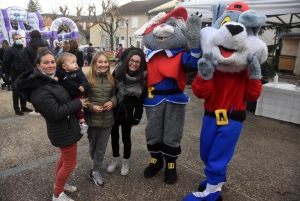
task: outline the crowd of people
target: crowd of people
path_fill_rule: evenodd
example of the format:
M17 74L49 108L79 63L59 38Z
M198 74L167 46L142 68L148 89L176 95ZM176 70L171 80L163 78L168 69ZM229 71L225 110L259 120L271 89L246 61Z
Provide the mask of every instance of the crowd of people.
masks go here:
M34 30L30 32L31 39L27 47L23 47L23 41L21 35L17 33L13 35L13 45L9 47L8 42L4 41L0 50L0 61L3 72L1 76L5 81L5 85L12 90L13 108L16 115L24 115L24 112L29 112L35 116L41 116L45 119L48 137L52 145L60 149L60 157L57 162L53 195L52 200L56 201L73 200L64 193L77 191L76 187L67 183L68 178L76 165L77 143L86 132L89 143L89 153L92 163L92 167L89 176L96 186L102 186L104 182L100 172L108 142L111 136L112 156L112 161L106 172L114 172L117 167L121 157L119 147L119 126L122 130L122 140L124 147L122 162L121 175L129 175L129 161L131 153L131 127L139 124L143 113L143 98L145 90L147 67L143 52L140 48L128 48L119 55L120 61L112 73L109 58L105 52L91 49L92 55L89 62L90 68L86 76L81 69L83 65L83 54L78 48L77 40L70 40L56 46L52 52L45 44L39 31ZM34 111L25 106L28 102L32 104Z

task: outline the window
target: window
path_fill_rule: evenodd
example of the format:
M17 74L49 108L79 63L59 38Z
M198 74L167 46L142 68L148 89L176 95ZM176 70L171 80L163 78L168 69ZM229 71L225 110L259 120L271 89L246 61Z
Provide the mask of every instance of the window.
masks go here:
M120 20L119 24L120 28L125 28L126 26L126 19L124 18Z
M130 24L132 24L131 28L138 28L138 17L132 17L132 23Z
M121 40L124 40L124 36L121 36Z
M137 48L141 48L141 41L137 41L137 45L136 46Z

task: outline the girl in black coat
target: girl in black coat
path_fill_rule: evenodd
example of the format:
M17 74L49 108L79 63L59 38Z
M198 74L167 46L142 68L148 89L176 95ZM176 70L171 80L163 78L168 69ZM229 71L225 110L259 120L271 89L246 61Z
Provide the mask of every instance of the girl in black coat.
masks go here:
M77 59L77 63L81 70L82 66L83 68L84 61L83 56L83 52L79 50L79 47L77 41L72 39L73 40L69 40L70 48L68 51L70 53L71 53L75 55Z
M122 162L121 175L127 175L129 172L129 160L131 152L131 129L133 125L138 125L142 117L143 111L144 89L145 91L146 62L142 50L135 48L129 48L122 56L126 58L120 62L113 73L116 82L117 90L118 105L114 108L114 112L115 122L112 128L111 135L111 140L113 155L112 161L110 165L107 169L107 172L114 172L118 164L119 158L120 157L119 150L119 125L122 129L122 139L124 146L124 153Z
M68 92L53 79L56 69L55 57L49 49L45 47L42 51L38 51L36 63L37 68L26 72L20 75L17 80L14 87L20 92L26 100L32 103L35 108L39 111L44 118L46 122L48 138L53 146L59 147L61 154L60 158L57 163L54 194L53 192L52 201L65 200L69 200L64 191L75 192L77 188L66 183L67 180L70 174L76 166L77 143L81 138L79 123L74 113L81 108L87 106L86 100L81 100L77 99L71 100Z

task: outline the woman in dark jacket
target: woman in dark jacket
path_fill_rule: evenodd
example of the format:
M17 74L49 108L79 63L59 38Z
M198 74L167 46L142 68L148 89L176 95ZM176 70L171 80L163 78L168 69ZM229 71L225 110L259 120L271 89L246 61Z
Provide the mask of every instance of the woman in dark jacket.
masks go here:
M56 69L56 65L55 58L51 51L45 47L43 48L39 48L36 61L36 67L34 70L28 71L20 75L15 84L16 89L20 92L26 100L32 103L35 108L39 111L44 118L46 122L48 138L53 146L59 147L61 154L57 164L54 193L51 201L65 200L69 200L68 196L63 191L75 192L77 188L66 183L67 180L70 174L76 165L77 143L81 138L79 123L74 114L80 108L88 106L86 100L78 100L80 99L71 100L68 92L53 79Z
M113 75L115 78L117 89L117 93L118 105L114 109L115 122L112 128L111 135L111 142L113 154L111 165L107 168L107 172L114 172L118 164L119 158L120 156L119 151L119 128L121 125L122 131L122 141L124 145L124 152L122 162L121 175L127 175L129 172L129 160L131 153L131 130L132 126L138 125L142 117L143 111L143 105L145 86L146 66L146 62L144 57L144 53L140 49L136 48L129 48L124 54L125 59L121 61L122 63L115 68Z
M83 56L83 52L79 50L77 41L75 40L69 40L69 42L70 48L68 52L73 54L75 55L77 59L77 63L80 68L84 67L83 66L84 61Z
M7 40L3 40L2 45L2 47L0 49L0 64L2 72L0 74L1 74L1 78L2 78L4 82L5 80L5 84L1 84L1 85L2 91L6 85L7 86L7 90L10 91L10 82L9 73L7 73L2 65L3 60L5 51L9 48L9 45ZM6 74L5 75L5 76L2 75Z

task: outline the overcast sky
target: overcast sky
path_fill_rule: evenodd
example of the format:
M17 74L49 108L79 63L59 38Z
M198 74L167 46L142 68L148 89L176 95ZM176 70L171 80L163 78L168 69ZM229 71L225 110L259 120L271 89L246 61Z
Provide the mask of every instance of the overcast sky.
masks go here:
M100 8L101 4L98 2L101 2L101 0L38 0L42 8L43 13L54 13L52 12L56 10L58 12L60 11L58 10L57 10L60 5L63 6L67 5L69 8L73 10L73 13L69 13L71 14L75 14L75 12L74 8L78 5L83 4L85 12L83 10L83 14L87 15L88 14L86 5L89 5L89 2L95 2L96 6L98 5ZM17 6L22 8L27 9L27 5L29 1L30 0L0 0L0 9L5 9L12 6ZM120 4L121 5L125 4L131 1L132 0L114 0Z

